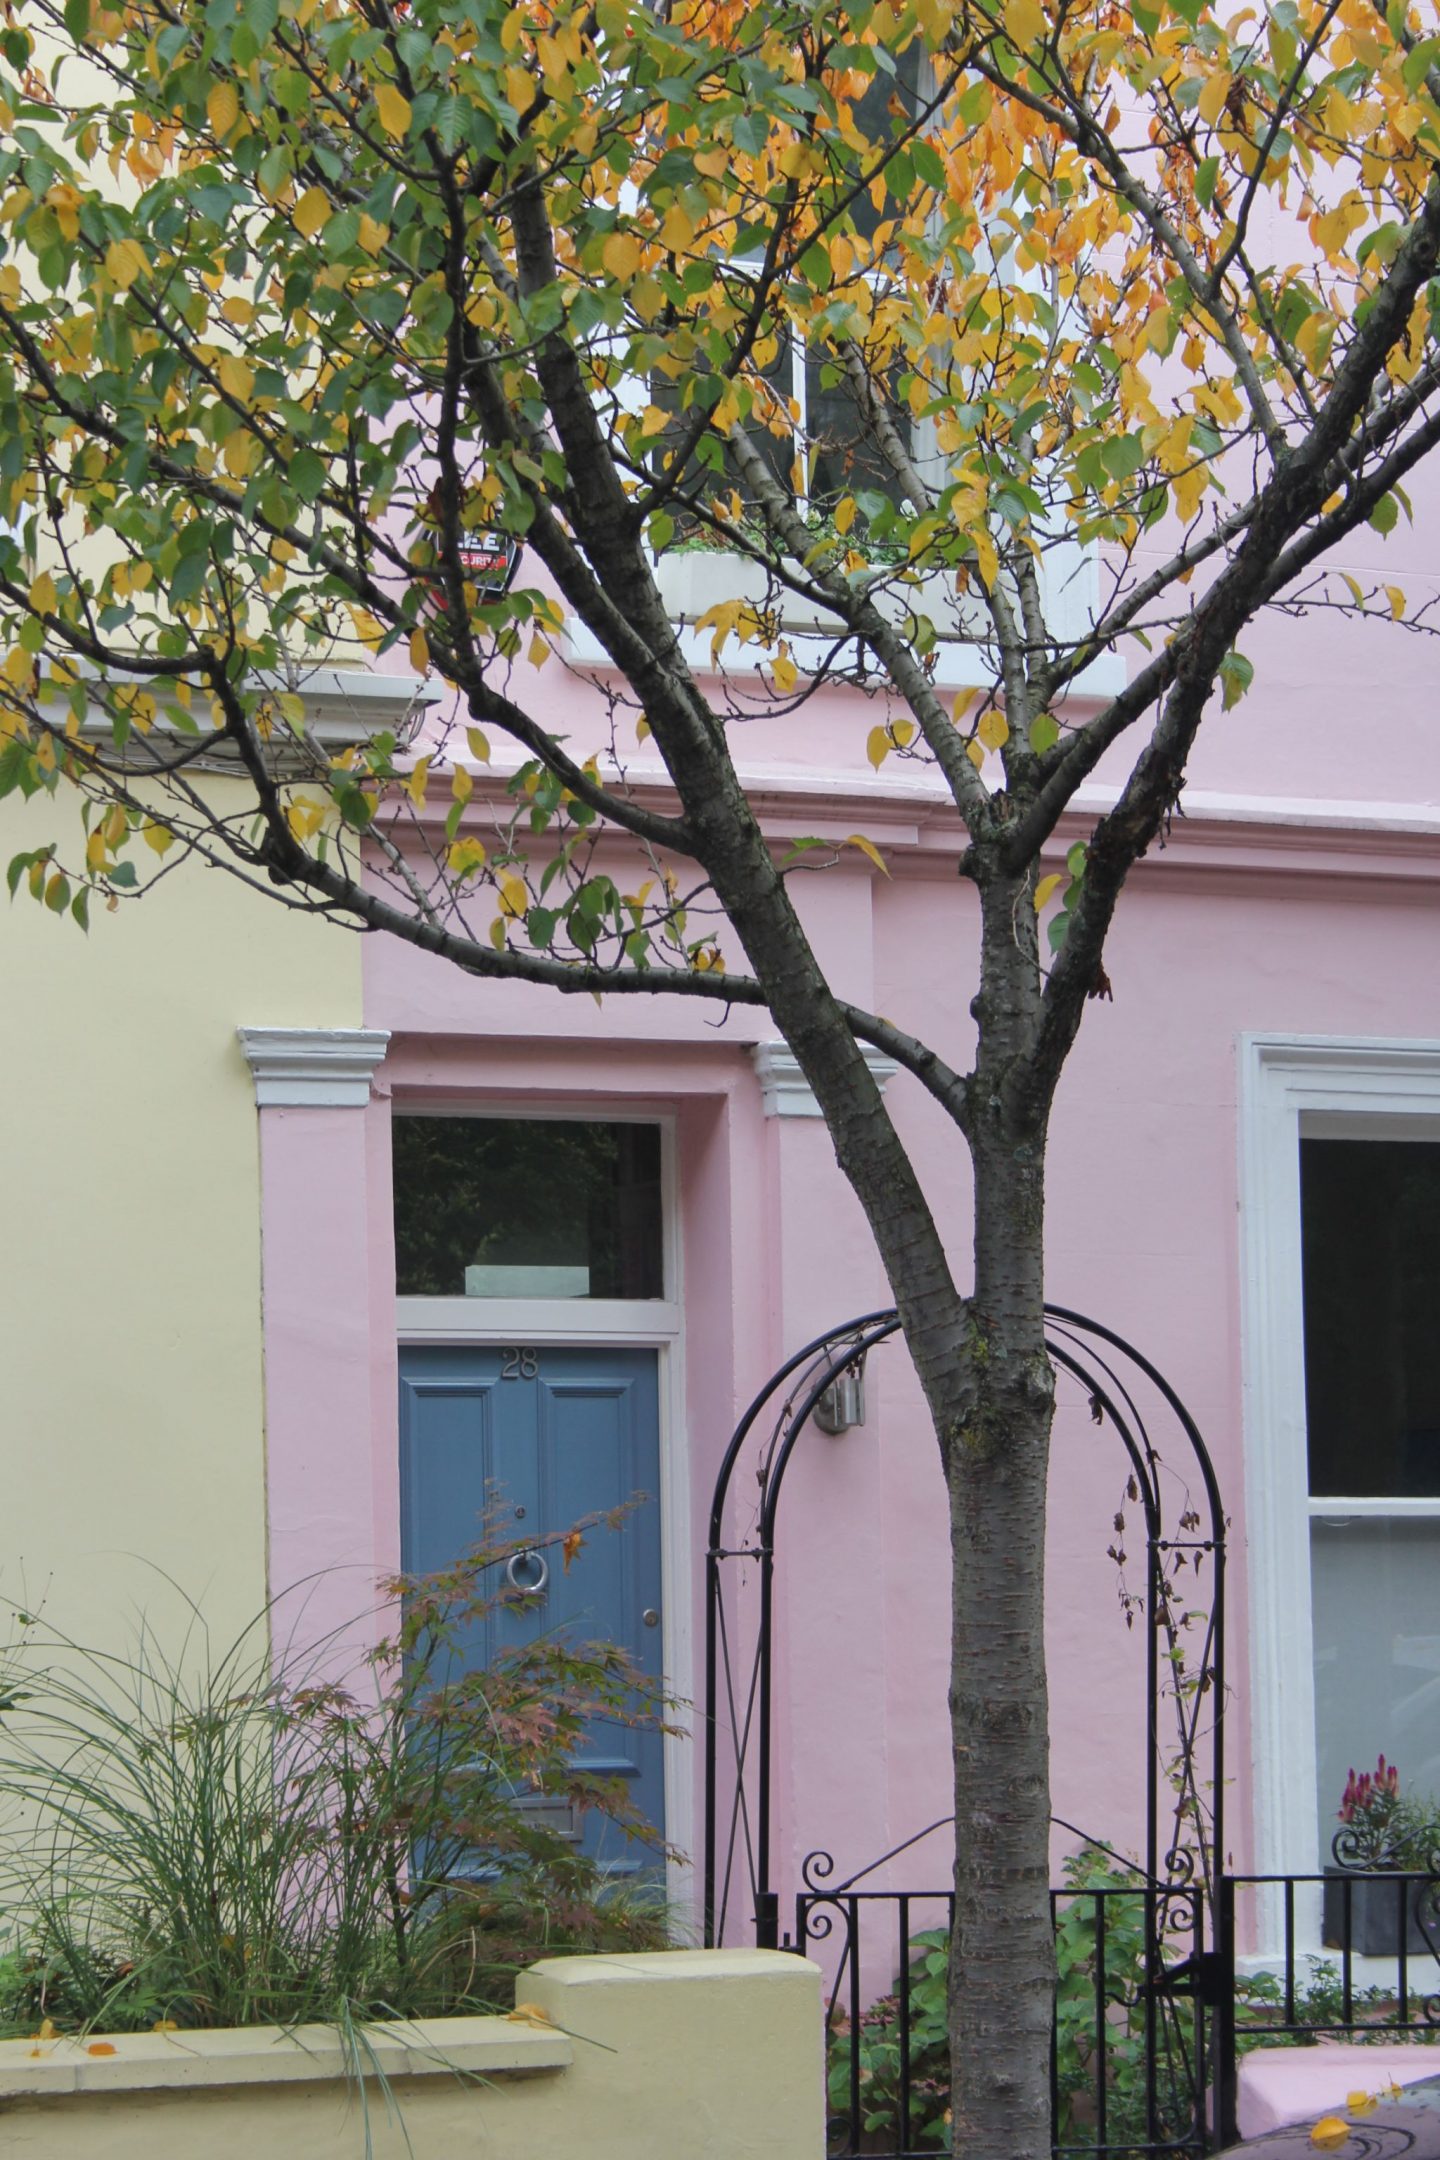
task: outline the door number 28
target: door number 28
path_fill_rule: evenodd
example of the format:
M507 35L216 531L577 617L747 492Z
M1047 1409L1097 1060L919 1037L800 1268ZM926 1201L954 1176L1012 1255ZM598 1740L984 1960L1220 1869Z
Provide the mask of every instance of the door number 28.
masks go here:
M505 1380L537 1378L539 1369L538 1351L531 1347L508 1347L502 1350L501 1378Z

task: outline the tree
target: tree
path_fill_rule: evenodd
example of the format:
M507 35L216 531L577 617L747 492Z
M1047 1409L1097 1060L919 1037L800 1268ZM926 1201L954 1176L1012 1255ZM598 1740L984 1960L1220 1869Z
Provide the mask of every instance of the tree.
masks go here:
M1405 608L1325 569L1326 550L1360 524L1393 525L1406 476L1437 442L1440 47L1403 0L1291 0L1227 17L1207 0L855 0L210 0L28 0L0 36L7 145L0 157L0 585L3 791L79 790L84 846L22 854L9 876L58 913L140 888L137 862L216 861L283 901L394 934L479 976L766 1006L800 1062L878 1244L931 1413L952 1500L957 1925L950 1988L957 2151L1044 2152L1051 1983L1042 1556L1052 1377L1042 1335L1045 1144L1051 1101L1089 999L1106 994L1105 939L1126 876L1173 816L1205 708L1249 683L1237 638L1266 604ZM725 653L753 646L771 710L793 712L823 683L854 683L871 762L920 757L942 774L981 928L970 1069L828 985L730 758ZM386 734L330 758L306 732L293 674L349 636L432 670L454 705L416 755ZM895 1057L945 1109L974 1158L973 1277L960 1286L859 1046ZM582 625L611 668L608 756L572 755L533 693L566 620ZM708 692L682 657L661 589L667 560L705 543L733 570L732 591L705 615L718 671ZM1118 799L1059 872L1041 862L1078 787L1125 737L1134 744ZM508 841L486 853L470 805L495 732L523 753ZM994 675L989 695L951 708L932 683L939 639L968 640ZM213 808L203 771L219 753L238 761L254 800L244 819ZM624 779L632 727L653 741L672 790L665 807ZM611 827L654 869L627 895L592 860ZM407 839L406 808L449 789L444 847ZM476 565L498 538L524 542L524 575L508 591ZM1085 556L1100 560L1099 599L1078 628L1063 598ZM1087 702L1084 669L1120 652L1126 687ZM831 634L789 635L795 605Z

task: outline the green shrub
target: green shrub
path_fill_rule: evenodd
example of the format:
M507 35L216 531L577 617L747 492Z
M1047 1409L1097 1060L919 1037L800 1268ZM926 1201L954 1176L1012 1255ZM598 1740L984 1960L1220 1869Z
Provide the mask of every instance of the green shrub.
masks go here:
M372 1655L353 1693L323 1678L323 1656L273 1658L260 1627L216 1656L198 1610L173 1655L148 1627L125 1655L78 1647L24 1614L0 1667L0 1936L0 2024L13 2030L248 2024L442 2015L502 2006L512 1974L537 1955L575 1949L654 1947L667 1937L656 1839L618 1786L575 1768L576 1746L594 1720L656 1725L665 1707L618 1648L552 1635L500 1651L488 1668L465 1672L461 1649L496 1610L530 1600L504 1583L503 1567L519 1546L490 1536L452 1571L397 1586L399 1627ZM616 1879L584 1854L532 1800L562 1801L602 1815L649 1850L650 1867Z

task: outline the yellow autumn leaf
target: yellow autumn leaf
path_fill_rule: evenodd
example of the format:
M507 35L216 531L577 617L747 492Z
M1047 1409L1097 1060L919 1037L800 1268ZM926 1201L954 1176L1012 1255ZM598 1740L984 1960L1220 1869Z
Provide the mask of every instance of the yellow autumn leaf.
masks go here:
M1403 616L1406 602L1403 589L1393 585L1387 585L1384 589L1390 608L1393 620L1400 620Z
M1208 473L1203 465L1197 464L1176 476L1172 484L1171 491L1177 514L1187 525L1193 517L1208 483Z
M453 770L451 788L453 801L463 804L468 802L473 791L473 776L467 767L458 767Z
M142 248L134 239L126 238L112 242L106 250L105 267L107 274L115 285L122 290L128 290L138 278L149 271L149 262Z
M674 203L667 210L661 225L659 235L660 244L670 253L681 253L688 249L695 236L695 225L679 203Z
M841 497L834 510L833 520L837 533L843 537L851 531L857 512L857 504L852 496L847 495Z
M207 114L213 133L222 140L230 134L239 116L240 106L238 92L232 82L218 82L211 88L207 100Z
M1197 102L1197 111L1207 126L1214 127L1226 105L1234 80L1233 74L1222 70L1210 75L1202 87Z
M866 748L868 759L874 769L879 770L893 746L888 729L882 726L876 726L868 733Z
M377 255L389 239L389 228L366 213L361 212L359 224L359 243L368 254Z
M424 807L430 762L428 755L423 755L417 759L405 784L407 793L412 803L418 808Z
M153 819L147 819L142 826L142 839L158 855L163 856L174 843L175 835L167 826Z
M331 213L331 202L324 189L317 185L307 189L296 204L293 214L293 221L297 230L306 238L312 238L328 220Z
M228 395L240 401L246 401L252 396L254 388L254 374L249 365L237 354L227 352L222 355L217 365L217 375L222 387Z
M30 588L29 601L31 608L40 613L52 613L58 604L58 594L53 577L47 572L43 572L35 578Z
M795 687L798 677L798 670L796 664L787 651L783 649L772 659L771 671L777 688L784 694L788 695Z
M466 731L467 744L472 756L480 763L488 763L491 755L490 743L484 732L477 727L468 727Z
M966 744L966 755L978 771L983 767L985 752L983 746L975 739Z
M1322 2151L1335 2151L1349 2141L1350 2125L1344 2119L1334 2115L1320 2117L1310 2132L1310 2143Z
M1374 2111L1379 2104L1377 2095L1358 2089L1347 2094L1346 2103L1347 2111L1352 2115L1364 2116Z
M994 587L998 574L998 553L989 532L981 525L973 530L971 537L982 577L988 587Z
M1034 906L1037 912L1043 909L1054 894L1065 881L1064 873L1049 873L1037 883L1034 893Z
M511 2012L506 2014L508 2021L522 2023L545 2030L554 2030L553 2022L548 2013L542 2006L530 2001L519 2001Z
M999 750L1009 738L1009 726L1005 715L992 705L981 715L977 725L977 736L988 750Z
M472 836L466 836L452 845L447 858L447 866L452 874L463 877L483 867L487 859L484 844Z
M862 834L854 833L845 837L843 845L856 847L888 878L890 874L882 855L874 843Z
M412 115L411 104L394 84L382 83L376 88L375 101L377 114L384 131L394 139L401 140L407 135Z
M609 235L602 246L602 260L607 273L621 283L626 282L634 276L640 266L641 254L639 243L632 233L618 231Z
M1006 33L1017 48L1028 49L1044 42L1049 26L1044 8L1035 0L1008 0L1003 13Z
M500 872L497 881L500 893L502 914L514 918L523 918L528 911L529 899L524 882L512 872Z
M419 673L423 673L428 669L430 662L429 646L424 629L417 626L411 633L409 641L409 655L412 667Z

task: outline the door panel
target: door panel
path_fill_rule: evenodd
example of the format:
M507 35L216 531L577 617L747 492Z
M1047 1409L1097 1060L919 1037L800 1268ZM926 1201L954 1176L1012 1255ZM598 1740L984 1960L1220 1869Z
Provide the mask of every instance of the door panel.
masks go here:
M481 1665L498 1649L564 1628L576 1639L620 1642L649 1677L660 1679L663 1629L644 1620L660 1610L658 1374L655 1350L543 1347L522 1353L497 1347L423 1347L403 1348L400 1357L400 1425L403 1567L414 1574L449 1568L480 1537L487 1508L506 1537L566 1530L581 1518L638 1500L617 1529L591 1529L567 1572L558 1545L544 1551L549 1580L532 1610L499 1610L464 1648L466 1657ZM663 1745L660 1734L597 1720L576 1762L599 1774L626 1778L640 1811L663 1829ZM598 1817L587 1816L580 1828L583 1846L618 1872L632 1872L652 1857Z

